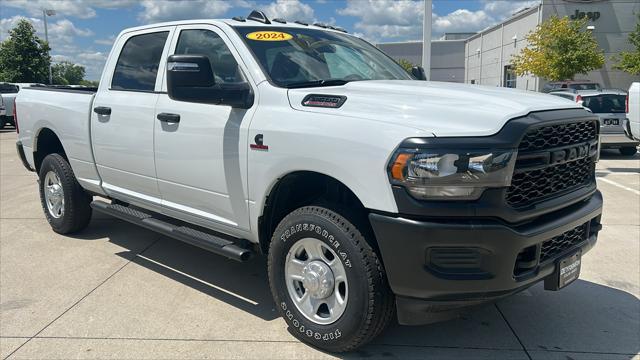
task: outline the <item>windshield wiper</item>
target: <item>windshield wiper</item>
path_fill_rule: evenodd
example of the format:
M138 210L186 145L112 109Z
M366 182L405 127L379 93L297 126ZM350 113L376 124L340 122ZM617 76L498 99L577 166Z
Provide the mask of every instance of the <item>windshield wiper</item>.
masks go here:
M300 82L296 82L285 85L285 87L290 88L300 88L313 87L334 86L338 86L346 84L351 80L335 79L323 79L321 80L317 80Z

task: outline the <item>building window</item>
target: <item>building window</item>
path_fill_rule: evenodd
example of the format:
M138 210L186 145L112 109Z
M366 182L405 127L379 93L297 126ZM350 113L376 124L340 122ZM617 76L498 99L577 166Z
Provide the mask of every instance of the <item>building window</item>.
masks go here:
M469 82L472 84L475 84L476 83L475 79L473 79Z
M516 88L516 84L517 78L515 71L512 65L508 65L504 67L504 87L511 88Z

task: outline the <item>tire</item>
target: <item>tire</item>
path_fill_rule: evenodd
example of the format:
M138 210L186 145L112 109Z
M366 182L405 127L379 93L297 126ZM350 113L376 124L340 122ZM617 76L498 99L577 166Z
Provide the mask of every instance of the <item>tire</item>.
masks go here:
M619 149L619 151L622 155L627 156L633 156L636 154L637 150L638 149L634 146L630 146L628 147L623 147Z
M349 218L357 218L345 212L346 217L326 208L317 206L308 206L297 209L285 217L277 227L271 241L268 259L268 273L271 291L277 307L293 334L300 340L325 351L340 352L353 350L372 340L385 328L391 319L394 311L394 297L388 285L384 271L376 253L367 242L359 229L350 222ZM332 294L325 299L315 300L315 304L328 302L319 306L317 311L303 312L293 300L295 295L300 298L318 296L319 292L314 292L312 280L309 284L289 278L289 268L300 269L293 266L294 261L305 263L302 273L309 270L310 264L321 262L331 269L331 277L336 274L332 285L326 286L333 289ZM330 314L328 304L340 302L330 300L331 296L345 301L343 306L336 305ZM308 253L306 249L314 244L319 246L321 256L312 256L315 250ZM316 276L323 271L315 271ZM320 279L319 283L327 284Z
M41 204L47 220L54 231L60 234L67 234L76 232L85 228L88 224L91 218L92 211L90 204L92 197L84 191L77 181L69 164L64 157L57 153L47 155L42 162L39 172L39 185ZM49 194L44 194L46 190Z

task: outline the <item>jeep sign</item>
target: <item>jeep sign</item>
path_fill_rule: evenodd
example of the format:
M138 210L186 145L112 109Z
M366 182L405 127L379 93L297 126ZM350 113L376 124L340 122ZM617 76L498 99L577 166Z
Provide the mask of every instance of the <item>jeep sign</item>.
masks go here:
M581 19L585 17L589 19L590 21L594 21L600 18L601 13L598 11L589 12L585 12L575 9L575 14L571 15L570 14L570 19L573 20Z

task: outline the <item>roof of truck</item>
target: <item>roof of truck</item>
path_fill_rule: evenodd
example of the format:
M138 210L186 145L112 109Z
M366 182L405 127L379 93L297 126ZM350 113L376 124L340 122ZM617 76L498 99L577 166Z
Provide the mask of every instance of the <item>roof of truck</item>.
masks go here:
M267 28L271 27L286 28L310 28L325 31L345 33L345 31L310 24L306 25L299 23L288 21L284 23L273 21L269 24L262 23L262 22L249 19L243 21L234 19L194 19L192 20L183 20L151 24L128 28L123 30L120 34L149 29L160 27L196 24L226 25L234 27L263 27Z

